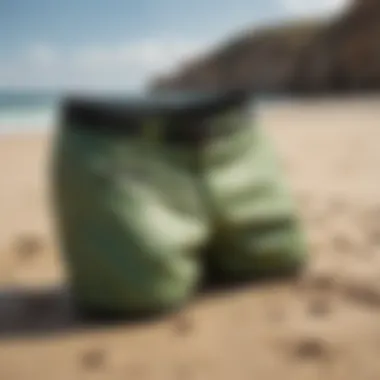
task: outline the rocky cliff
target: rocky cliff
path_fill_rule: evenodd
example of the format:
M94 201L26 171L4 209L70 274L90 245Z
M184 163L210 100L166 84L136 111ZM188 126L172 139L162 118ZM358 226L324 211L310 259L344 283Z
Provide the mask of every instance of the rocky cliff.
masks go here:
M295 69L292 81L292 89L310 92L342 91L342 92L380 89L380 0L357 0L346 13L326 27L310 42L306 48L301 50L296 60Z
M233 39L204 57L189 63L172 76L156 79L152 85L152 89L177 90L204 90L227 89L233 87L248 87L259 91L278 92L321 92L380 89L380 0L356 0L349 9L333 20L327 21L320 20L300 22L248 32Z

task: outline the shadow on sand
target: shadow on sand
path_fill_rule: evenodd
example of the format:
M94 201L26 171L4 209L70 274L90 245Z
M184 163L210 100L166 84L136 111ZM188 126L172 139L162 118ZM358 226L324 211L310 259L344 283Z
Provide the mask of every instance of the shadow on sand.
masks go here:
M29 336L38 336L81 330L111 327L118 324L134 326L159 320L166 317L170 314L174 314L180 310L151 315L134 315L122 316L93 313L89 314L78 308L68 288L61 286L47 288L35 289L25 288L0 289L0 339L6 339ZM294 282L294 274L290 279L286 276L271 278L259 278L254 281L225 282L215 277L203 285L199 295L195 298L195 302L200 299L222 295L227 295L232 292L240 291L245 288L258 287L280 283Z

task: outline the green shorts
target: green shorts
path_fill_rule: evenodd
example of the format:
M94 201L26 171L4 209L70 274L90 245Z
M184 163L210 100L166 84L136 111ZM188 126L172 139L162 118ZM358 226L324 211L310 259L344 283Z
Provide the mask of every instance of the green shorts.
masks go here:
M75 296L82 305L115 312L139 312L160 310L180 305L193 296L205 274L205 265L225 278L239 279L285 273L300 268L305 261L306 251L304 237L298 222L292 197L284 180L279 161L264 133L254 121L250 103L229 96L177 104L150 104L139 107L134 103L71 100L64 106L62 122L57 134L54 154L53 171L54 208L57 216L57 229Z

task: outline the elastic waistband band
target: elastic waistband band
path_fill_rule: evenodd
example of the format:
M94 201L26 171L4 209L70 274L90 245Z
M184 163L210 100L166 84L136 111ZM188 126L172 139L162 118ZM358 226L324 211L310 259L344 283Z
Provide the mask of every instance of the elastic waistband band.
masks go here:
M247 115L252 99L248 94L241 91L214 95L208 95L190 99L172 99L168 98L158 99L130 99L126 100L83 98L70 98L65 101L62 110L62 127L74 130L80 130L100 134L116 134L127 136L155 137L167 142L184 143L198 143L216 137L223 136L244 127L248 124L240 120Z

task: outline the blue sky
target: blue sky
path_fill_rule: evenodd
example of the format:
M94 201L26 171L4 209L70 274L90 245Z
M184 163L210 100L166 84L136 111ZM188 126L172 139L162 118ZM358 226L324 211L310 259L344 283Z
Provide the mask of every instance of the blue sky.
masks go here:
M157 73L164 73L174 68L183 61L203 52L226 37L247 27L252 28L267 22L298 17L332 14L346 4L345 0L152 0L0 0L0 88L23 87L58 89L75 88L130 89L140 88L146 81Z

